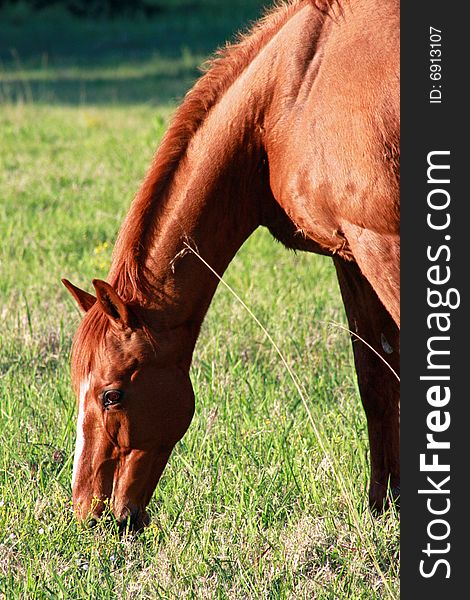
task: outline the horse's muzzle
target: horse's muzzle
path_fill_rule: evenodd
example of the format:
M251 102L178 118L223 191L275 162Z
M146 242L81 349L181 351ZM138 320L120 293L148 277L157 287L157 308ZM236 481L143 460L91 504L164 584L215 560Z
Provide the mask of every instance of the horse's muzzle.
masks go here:
M132 534L140 533L150 522L150 518L146 510L134 510L125 516L118 518L114 516L96 515L91 516L86 521L86 525L90 528L97 527L98 523L103 522L103 519L113 527L117 524L119 533L120 535L124 535L128 533L134 533Z

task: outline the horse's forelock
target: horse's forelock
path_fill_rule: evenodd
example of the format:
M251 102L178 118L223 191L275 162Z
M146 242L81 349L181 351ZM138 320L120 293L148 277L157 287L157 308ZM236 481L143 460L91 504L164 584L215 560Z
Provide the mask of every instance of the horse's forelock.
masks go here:
M110 326L109 320L105 313L95 304L86 314L77 330L72 347L72 381L74 389L77 393L81 382L87 378L94 367L94 362L96 356L104 346L106 334Z

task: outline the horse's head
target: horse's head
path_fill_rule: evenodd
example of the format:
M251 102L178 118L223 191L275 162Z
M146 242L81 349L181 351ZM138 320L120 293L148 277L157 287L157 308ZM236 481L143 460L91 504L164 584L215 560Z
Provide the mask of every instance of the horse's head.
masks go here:
M188 373L169 337L162 334L162 340L155 339L145 326L140 308L126 304L112 287L104 281L94 280L96 297L62 280L85 314L74 341L72 364L72 378L79 401L76 445L72 480L74 509L79 519L97 518L108 503L121 526L128 523L137 530L149 521L145 510L174 446L188 428L194 409L194 397Z

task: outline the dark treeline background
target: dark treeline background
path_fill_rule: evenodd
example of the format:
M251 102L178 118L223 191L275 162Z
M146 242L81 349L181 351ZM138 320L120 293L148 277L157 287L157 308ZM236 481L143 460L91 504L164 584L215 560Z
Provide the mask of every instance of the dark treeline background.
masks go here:
M19 1L24 5L29 7L33 10L38 11L54 5L61 5L68 11L74 15L83 17L96 16L102 16L111 17L125 14L129 15L142 14L146 16L153 16L177 5L188 8L192 5L202 4L201 3L182 0L176 2L167 0L0 0L0 7L18 3Z
M171 104L178 103L200 74L199 67L216 48L236 38L236 32L247 28L269 3L262 0L0 0L0 103L32 102L44 104L111 104L116 105L142 103Z

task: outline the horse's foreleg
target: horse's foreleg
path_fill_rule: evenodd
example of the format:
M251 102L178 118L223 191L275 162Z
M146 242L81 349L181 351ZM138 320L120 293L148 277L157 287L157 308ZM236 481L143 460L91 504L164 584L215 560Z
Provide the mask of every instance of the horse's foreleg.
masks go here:
M392 317L399 328L400 326L400 241L398 233L382 234L350 224L345 223L343 229L354 257L361 270Z
M400 476L399 451L399 380L388 367L359 337L366 341L398 374L399 370L399 331L395 322L355 263L350 263L335 257L334 261L350 328L359 387L363 404L367 416L371 462L371 479L369 497L371 507L381 511L386 500L388 484L394 497L398 497Z

